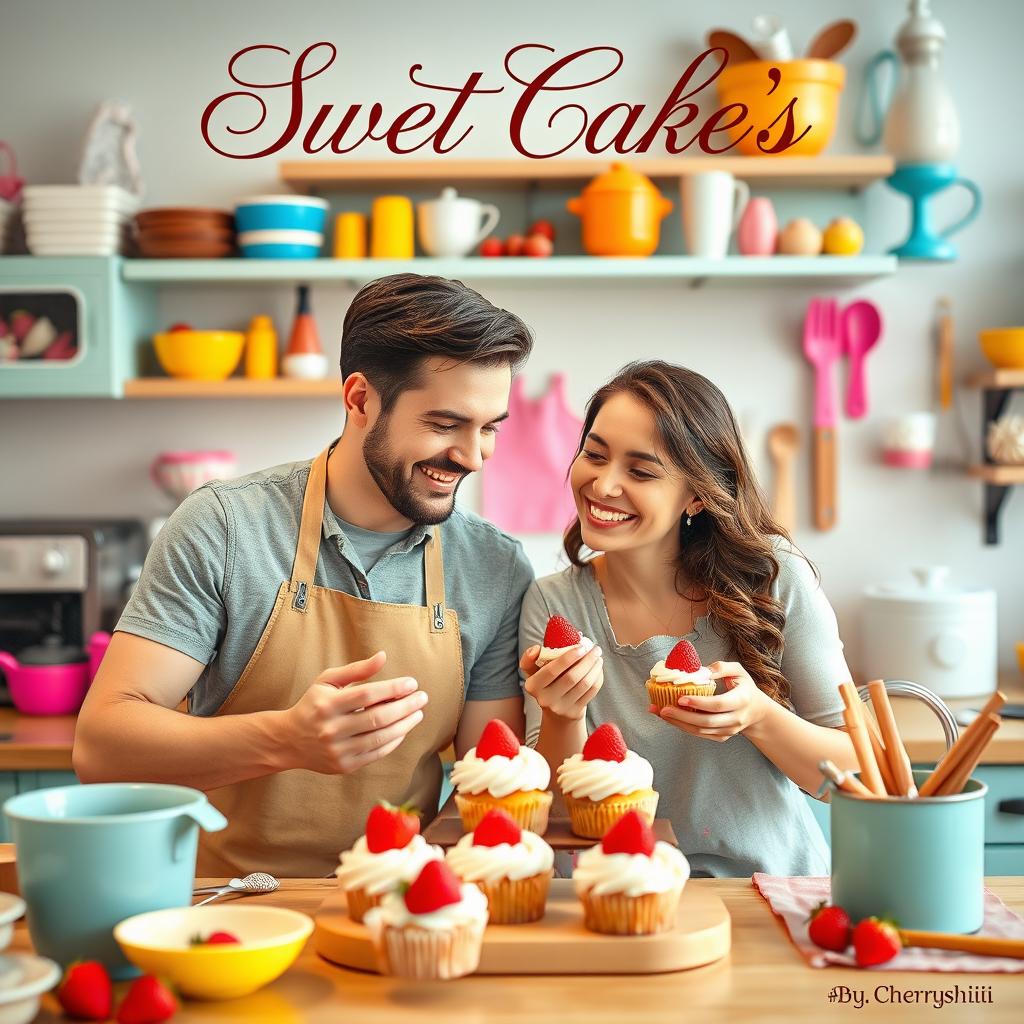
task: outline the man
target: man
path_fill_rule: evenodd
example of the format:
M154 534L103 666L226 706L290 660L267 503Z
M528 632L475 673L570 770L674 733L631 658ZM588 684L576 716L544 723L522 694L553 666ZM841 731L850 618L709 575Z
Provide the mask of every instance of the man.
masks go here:
M520 544L481 519L455 508L456 489L492 454L500 422L505 418L512 374L532 350L527 326L459 282L404 273L369 283L356 295L345 317L340 355L346 423L341 438L316 459L203 486L184 501L159 534L78 720L73 764L82 781L146 780L202 788L229 819L227 830L203 837L198 873L226 877L257 869L293 876L324 875L362 832L368 810L379 800L416 803L428 821L436 812L442 771L438 754L453 741L459 756L474 744L487 720L499 717L523 735L522 697L517 672L517 628L522 597L533 575ZM174 711L187 694L190 715Z

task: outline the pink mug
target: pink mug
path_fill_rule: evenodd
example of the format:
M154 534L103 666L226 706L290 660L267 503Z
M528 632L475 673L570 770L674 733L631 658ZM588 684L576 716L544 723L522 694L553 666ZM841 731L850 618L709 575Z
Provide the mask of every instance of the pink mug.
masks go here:
M7 174L0 174L0 199L15 203L20 199L24 181L17 173L16 159L13 150L9 144L0 139L0 150L6 153L11 168Z

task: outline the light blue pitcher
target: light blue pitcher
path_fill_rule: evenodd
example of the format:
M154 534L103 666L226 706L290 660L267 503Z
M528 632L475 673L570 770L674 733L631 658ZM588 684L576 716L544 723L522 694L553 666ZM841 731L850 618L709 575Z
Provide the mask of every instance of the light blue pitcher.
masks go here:
M19 886L26 902L29 931L37 951L66 965L78 959L99 959L117 979L138 973L123 957L112 936L113 926L136 913L191 905L199 830L219 831L228 821L200 792L186 787L154 784L95 784L38 790L8 799L2 807L11 824L16 851Z

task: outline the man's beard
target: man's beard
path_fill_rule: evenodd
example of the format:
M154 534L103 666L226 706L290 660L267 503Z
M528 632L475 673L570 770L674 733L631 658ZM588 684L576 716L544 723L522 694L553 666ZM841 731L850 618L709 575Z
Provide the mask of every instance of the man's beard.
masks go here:
M371 475L381 492L396 511L411 522L422 525L435 525L447 520L453 512L457 490L467 474L466 469L447 459L440 458L418 463L445 473L462 475L446 506L440 506L438 501L428 502L414 492L412 480L406 479L403 463L393 455L388 436L388 417L382 415L366 437L363 447L364 460ZM429 479L423 474L422 479L429 483ZM414 467L413 472L417 473L418 469Z

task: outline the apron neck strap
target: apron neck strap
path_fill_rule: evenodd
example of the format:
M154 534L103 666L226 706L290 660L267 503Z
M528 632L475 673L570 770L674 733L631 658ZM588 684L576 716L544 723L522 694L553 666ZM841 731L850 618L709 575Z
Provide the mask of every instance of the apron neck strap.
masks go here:
M327 462L330 449L326 448L312 463L304 494L298 541L292 570L291 589L296 590L298 585L303 584L308 588L313 585L318 557L326 496Z
M432 633L443 632L445 627L445 587L440 527L436 526L432 529L430 537L424 546L424 565L426 601L430 613Z

